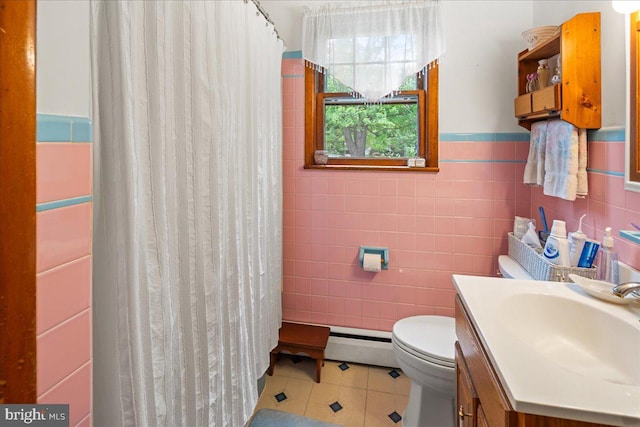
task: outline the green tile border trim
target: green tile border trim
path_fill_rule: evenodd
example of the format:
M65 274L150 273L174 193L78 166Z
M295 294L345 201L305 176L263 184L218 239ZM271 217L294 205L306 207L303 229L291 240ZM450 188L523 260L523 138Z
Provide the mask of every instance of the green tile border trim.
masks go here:
M505 132L501 133L441 133L439 136L440 141L445 142L510 142L529 141L529 132Z
M302 54L301 50L297 51L285 51L282 56L282 59L302 59Z
M640 231L630 230L620 230L619 233L620 236L625 239L635 243L640 244Z
M84 196L80 197L61 200L51 202L41 203L36 205L36 212L41 212L59 208L76 205L93 201L92 200L92 196Z
M525 164L527 160L496 160L486 159L488 160L482 159L466 159L468 160L460 159L440 159L439 162L442 163L486 163L521 164Z
M92 142L92 125L91 121L87 118L79 117L72 117L72 142Z
M518 141L529 142L530 138L530 132L497 132L495 133L441 133L439 137L441 142L511 142ZM593 130L588 130L588 141L622 142L625 142L625 128L616 128Z
M41 114L37 114L37 123L36 142L71 142L71 119L70 117Z
M587 168L587 172L592 173L597 173L612 176L620 177L624 177L625 176L624 172L613 171L609 170L605 170L593 168Z
M595 130L588 130L588 141L594 141L617 142L625 142L625 127L621 128L614 128Z
M85 117L44 114L37 114L37 121L36 142L92 142L92 124L90 119Z

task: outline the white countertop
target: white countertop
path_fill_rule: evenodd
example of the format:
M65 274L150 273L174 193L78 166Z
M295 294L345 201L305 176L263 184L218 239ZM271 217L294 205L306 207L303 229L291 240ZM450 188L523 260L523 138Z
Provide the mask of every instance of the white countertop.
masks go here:
M478 330L481 339L514 410L519 412L621 426L640 426L640 301L635 301L627 305L617 305L601 301L589 296L576 285L564 283L454 275L453 280L460 296ZM582 336L577 341L571 334Z

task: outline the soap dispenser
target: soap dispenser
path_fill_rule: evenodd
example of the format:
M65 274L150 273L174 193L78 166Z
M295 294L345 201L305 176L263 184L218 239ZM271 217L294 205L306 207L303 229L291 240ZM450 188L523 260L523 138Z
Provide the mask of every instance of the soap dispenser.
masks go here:
M577 231L569 233L568 238L569 244L570 258L570 262L572 267L577 267L579 262L580 257L587 237L582 231L582 222L586 214L583 214L579 220L579 226Z
M598 269L597 277L600 280L606 281L617 285L619 280L618 263L618 259L617 254L613 251L614 241L611 235L612 228L608 226L605 230L605 235L602 240L602 247L599 253L599 257L597 265Z

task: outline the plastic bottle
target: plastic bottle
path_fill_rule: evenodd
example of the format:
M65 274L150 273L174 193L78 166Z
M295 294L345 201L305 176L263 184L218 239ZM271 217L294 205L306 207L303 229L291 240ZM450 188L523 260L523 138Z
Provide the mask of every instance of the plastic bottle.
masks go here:
M554 220L550 234L546 242L543 253L543 257L552 263L560 266L569 267L570 265L570 260L569 245L566 236L566 222L559 220Z
M580 217L578 230L574 232L569 233L568 238L569 243L570 261L572 267L577 267L587 237L582 231L582 221L586 214L585 214Z
M600 242L591 239L587 239L584 244L582 252L577 266L581 268L592 268L595 259L598 253L600 246Z
M599 280L606 281L617 285L619 280L618 261L617 253L613 252L614 241L611 235L612 228L608 226L605 230L605 235L602 241L602 246L600 251L597 265L598 267L598 272L597 276Z

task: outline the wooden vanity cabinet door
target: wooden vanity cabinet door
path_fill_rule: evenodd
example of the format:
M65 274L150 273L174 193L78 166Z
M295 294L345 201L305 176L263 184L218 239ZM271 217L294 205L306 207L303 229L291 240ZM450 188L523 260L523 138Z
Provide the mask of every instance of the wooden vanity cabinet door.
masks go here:
M459 343L456 343L456 352L455 356L456 360L457 382L457 401L456 410L457 418L456 427L476 427L476 408L478 407L479 401L475 393L467 367L459 347Z
M483 408L481 404L479 404L476 411L476 419L477 423L476 424L477 427L489 427L489 425L485 415L484 412Z
M485 414L487 423L493 427L513 427L517 425L517 414L511 407L487 355L485 354L474 327L458 295L455 300L455 324L459 347L462 358L465 362L473 387Z

